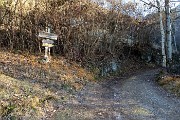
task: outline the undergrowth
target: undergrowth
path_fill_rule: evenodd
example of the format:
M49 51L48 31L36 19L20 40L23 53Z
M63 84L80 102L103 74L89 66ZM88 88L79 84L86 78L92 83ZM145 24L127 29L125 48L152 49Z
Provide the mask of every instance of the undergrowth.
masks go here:
M4 52L0 52L0 68L4 74L8 75L12 77L20 79L27 78L33 80L34 80L39 83L49 84L54 83L54 85L57 85L62 86L62 84L65 84L77 90L81 89L87 81L95 80L94 79L94 75L74 62L69 61L66 59L62 57L52 57L51 62L45 64L38 62L41 57L33 55L25 54L26 55L20 54L22 55L18 54L2 51Z
M15 119L22 118L31 119L44 118L51 114L55 109L54 106L54 102L59 99L59 96L58 96L47 89L42 88L41 86L37 84L33 84L26 81L18 80L10 77L3 74L0 74L0 115L2 119Z
M157 74L157 79L158 83L162 86L167 90L173 93L178 96L180 96L180 76L176 75L174 75L170 74L165 71L160 71L158 75Z
M18 119L37 120L46 118L51 116L56 110L59 104L66 101L67 99L74 91L82 89L88 80L94 80L93 74L89 72L74 62L69 61L64 58L60 57L52 57L51 62L45 64L38 61L42 58L36 55L22 54L24 53L19 54L5 51L1 51L0 54L0 96L0 119Z

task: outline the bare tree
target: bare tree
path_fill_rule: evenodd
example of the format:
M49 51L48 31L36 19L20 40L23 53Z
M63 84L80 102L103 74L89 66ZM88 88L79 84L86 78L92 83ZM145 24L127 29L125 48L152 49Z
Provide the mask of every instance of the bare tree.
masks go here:
M159 14L160 27L161 35L161 42L162 56L162 66L165 67L166 67L166 59L165 46L165 35L163 22L162 11L162 10L159 0L156 0Z
M169 68L172 61L172 35L171 24L170 9L170 1L169 0L165 0L165 6L166 20L166 33L167 47L167 58L168 62L167 60L168 66Z

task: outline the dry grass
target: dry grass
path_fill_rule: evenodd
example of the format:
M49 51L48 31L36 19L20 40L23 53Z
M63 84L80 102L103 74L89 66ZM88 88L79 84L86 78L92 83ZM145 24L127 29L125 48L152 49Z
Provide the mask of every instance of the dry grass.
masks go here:
M1 102L0 111L0 115L3 119L16 118L30 119L34 120L51 116L55 110L57 100L61 102L63 97L64 100L67 96L72 90L80 90L85 85L88 80L93 80L93 74L84 69L79 65L73 62L68 61L61 57L55 58L53 56L51 62L46 64L41 62L41 57L33 55L25 54L18 54L10 52L4 51L0 51L0 72L1 70L0 79L0 98ZM65 90L68 92L63 94L60 90Z
M39 81L39 82L43 81L44 82L58 82L70 85L71 86L72 84L72 87L80 89L84 84L86 81L90 80L94 80L94 78L93 74L83 68L79 65L73 62L71 62L67 60L62 57L52 57L51 62L46 64L44 63L42 63L41 55L38 56L25 54L18 54L2 51L4 52L0 52L0 63L2 64L1 68L2 72L13 77L18 78L21 76L26 78L35 79ZM78 87L76 86L79 85Z
M54 112L55 109L54 108L53 101L59 98L58 97L47 89L41 88L39 85L30 83L26 81L18 80L10 77L3 74L0 74L0 103L1 101L0 110L0 115L2 118L3 119L22 118L22 117L27 119L38 118L43 118L47 117Z
M164 87L166 89L172 92L178 96L180 96L180 76L174 76L167 73L161 73L159 77L157 78L159 78L158 83Z
M162 85L169 84L167 83L172 82L176 80L171 76L166 76L164 77L163 77L161 81L158 82Z

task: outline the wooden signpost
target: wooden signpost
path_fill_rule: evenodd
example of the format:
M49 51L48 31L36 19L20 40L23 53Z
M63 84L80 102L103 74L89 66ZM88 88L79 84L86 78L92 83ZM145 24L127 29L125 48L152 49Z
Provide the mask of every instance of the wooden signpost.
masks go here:
M53 47L54 45L53 46L54 42L53 40L43 39L42 42L42 46L47 47Z
M47 32L42 31L41 33L40 31L38 36L41 38L43 38L42 42L42 46L46 47L45 48L45 55L44 56L45 62L50 62L50 48L54 46L54 40L57 40L58 36L58 35L51 33L50 34L50 29L48 26L47 31Z
M59 37L55 34L49 32L45 32L43 31L39 33L39 37L52 40L57 40L57 37Z

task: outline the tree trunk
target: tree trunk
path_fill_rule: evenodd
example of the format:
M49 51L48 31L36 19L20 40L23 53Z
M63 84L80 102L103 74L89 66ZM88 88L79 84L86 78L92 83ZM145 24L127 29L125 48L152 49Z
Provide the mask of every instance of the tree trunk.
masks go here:
M170 2L169 0L165 0L165 5L166 19L166 33L167 47L167 58L168 56L167 60L168 62L167 63L169 68L171 66L172 58L172 40L171 31L172 33L171 28L171 24L170 9L170 4L169 6Z
M176 53L178 53L177 44L176 38L176 34L178 34L178 21L176 21L176 18L174 22L173 21L174 30L173 35L173 39L175 50ZM177 8L174 10L177 12L175 16L178 17L179 15L178 16L179 9Z
M162 57L162 67L166 67L166 59L165 46L165 35L163 23L162 12L160 4L161 3L157 0L156 0L158 8L159 16L160 25L161 37L161 43Z
M174 33L173 38L173 40L175 49L175 53L177 53L178 52L177 47L176 37Z

